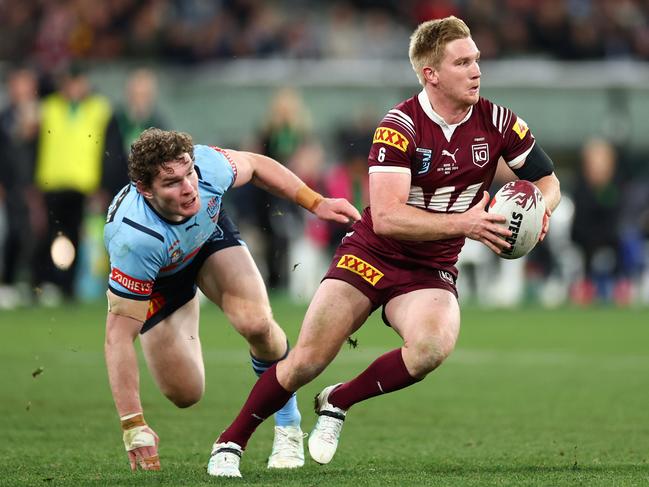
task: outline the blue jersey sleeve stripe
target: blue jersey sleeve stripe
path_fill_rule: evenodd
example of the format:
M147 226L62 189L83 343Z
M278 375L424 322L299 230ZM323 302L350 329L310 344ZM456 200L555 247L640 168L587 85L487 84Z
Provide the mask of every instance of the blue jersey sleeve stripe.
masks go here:
M111 292L116 295L125 298L140 301L147 301L149 300L151 296L143 296L135 295L123 292L116 289L109 284L108 287L110 291Z
M164 242L164 237L158 233L144 226L125 217L121 220L128 225L149 235L163 242Z

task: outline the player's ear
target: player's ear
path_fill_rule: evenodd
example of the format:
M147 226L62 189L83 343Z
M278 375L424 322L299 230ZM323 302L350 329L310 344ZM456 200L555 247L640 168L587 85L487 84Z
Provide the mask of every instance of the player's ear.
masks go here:
M434 85L437 85L438 81L439 81L437 73L437 71L432 67L427 66L423 68L423 73L425 81Z
M136 187L138 192L148 199L151 199L153 196L152 192L151 192L149 187L145 186L143 182L139 179L136 183Z

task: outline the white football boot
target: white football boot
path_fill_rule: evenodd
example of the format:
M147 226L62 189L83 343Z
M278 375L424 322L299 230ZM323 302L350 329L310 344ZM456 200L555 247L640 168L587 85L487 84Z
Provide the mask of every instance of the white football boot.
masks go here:
M338 444L340 434L346 415L346 411L334 406L327 401L330 393L341 384L336 384L327 387L315 397L315 411L318 416L317 421L308 439L308 446L310 455L317 463L326 464L330 462L336 451Z
M303 439L305 435L302 431L299 426L275 426L274 433L274 440L271 454L268 459L268 468L281 469L298 468L304 466L304 454Z
M207 471L209 475L217 477L242 477L239 468L242 451L240 446L233 442L225 443L214 443L208 464Z

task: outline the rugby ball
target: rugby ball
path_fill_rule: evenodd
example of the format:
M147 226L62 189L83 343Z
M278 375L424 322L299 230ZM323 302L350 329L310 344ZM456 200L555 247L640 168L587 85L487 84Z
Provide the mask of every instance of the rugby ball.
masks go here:
M492 198L487 212L504 215L507 219L504 224L513 234L505 239L511 244L511 248L503 250L500 256L506 259L515 259L523 256L532 250L538 241L541 232L546 206L543 196L539 189L529 181L517 180L505 184Z

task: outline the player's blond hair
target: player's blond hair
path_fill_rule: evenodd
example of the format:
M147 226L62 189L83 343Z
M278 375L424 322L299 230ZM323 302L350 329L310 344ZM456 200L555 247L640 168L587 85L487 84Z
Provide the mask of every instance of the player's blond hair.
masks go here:
M427 21L420 24L410 37L409 52L409 57L413 68L422 86L426 85L423 75L423 67L428 66L439 67L444 55L444 51L448 43L455 40L470 37L470 30L466 24L460 19L454 16L450 16L444 18Z
M144 130L141 134L131 145L128 164L128 172L130 179L134 182L140 181L144 186L149 187L155 177L167 162L178 160L185 151L193 160L193 152L194 148L191 135L183 132L167 131L152 127Z

